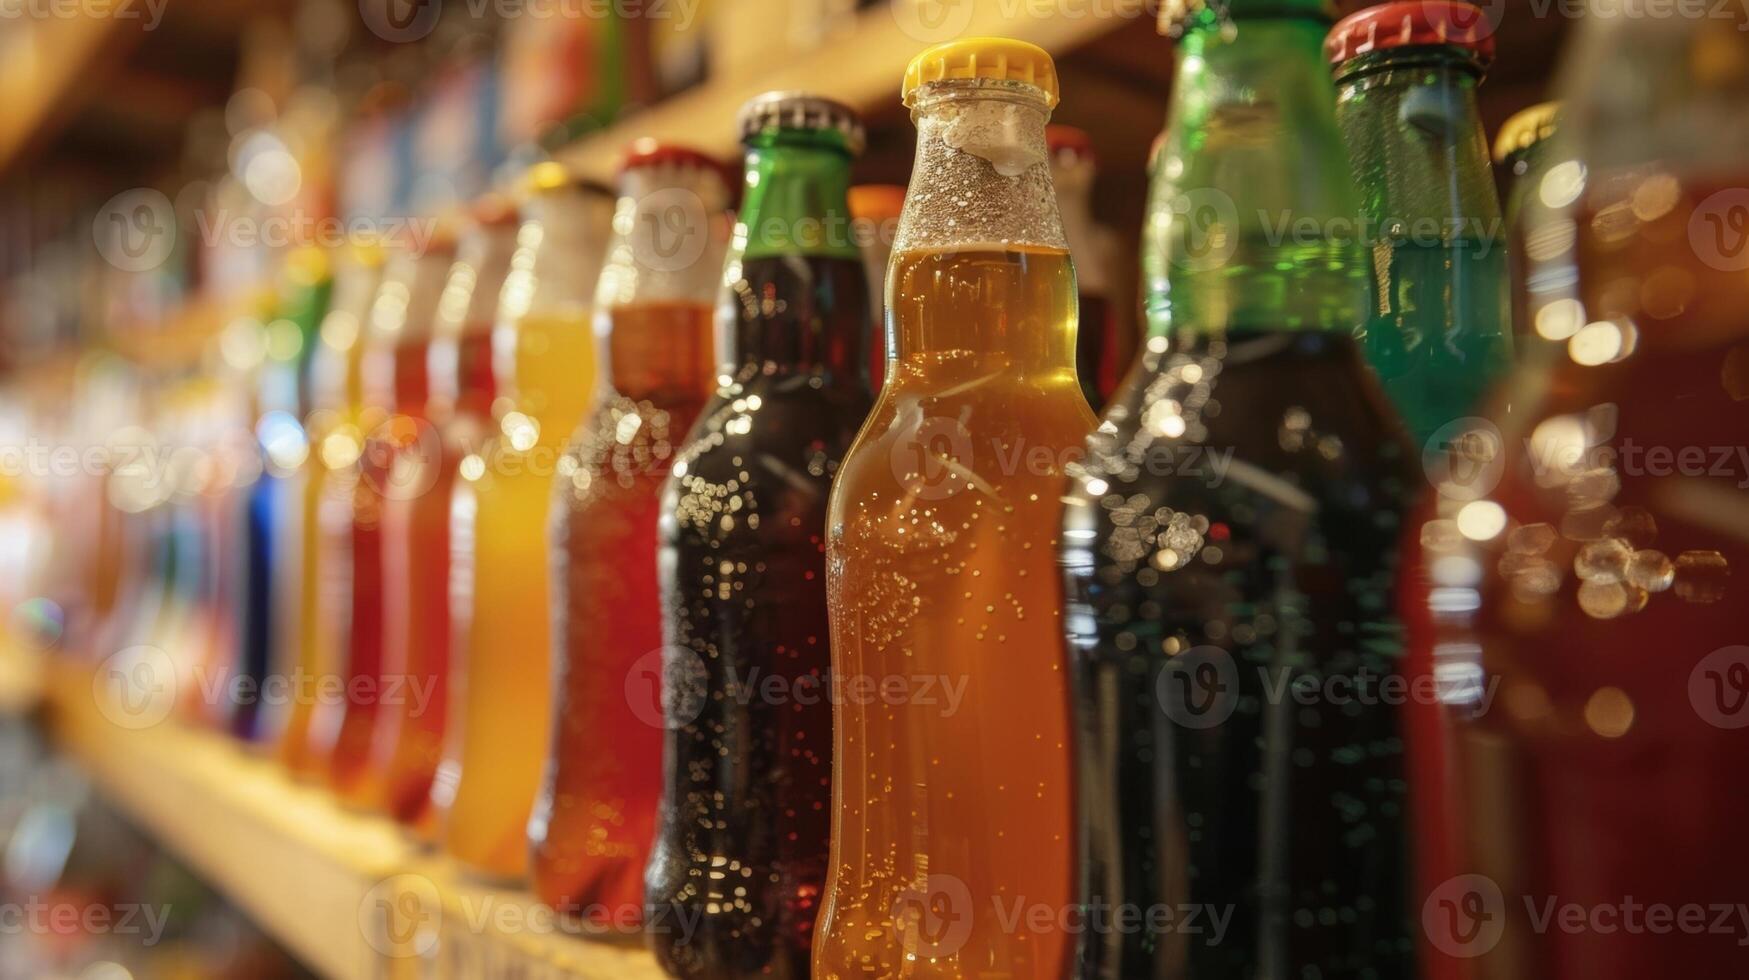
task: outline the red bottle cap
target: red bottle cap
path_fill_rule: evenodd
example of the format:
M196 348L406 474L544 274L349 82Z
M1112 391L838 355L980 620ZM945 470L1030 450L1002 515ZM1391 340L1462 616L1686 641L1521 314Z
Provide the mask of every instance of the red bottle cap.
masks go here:
M1326 53L1332 63L1339 64L1374 51L1415 46L1453 46L1473 52L1483 65L1491 63L1495 53L1494 25L1485 11L1474 4L1457 0L1402 0L1362 10L1341 20L1328 36L1325 43Z
M620 172L658 165L686 165L710 170L720 174L729 172L724 163L707 153L686 145L660 142L651 138L640 138L628 146L621 161Z
M1080 128L1057 124L1053 124L1046 127L1046 138L1048 150L1053 156L1063 152L1081 159L1094 159L1094 153L1091 139L1088 133Z

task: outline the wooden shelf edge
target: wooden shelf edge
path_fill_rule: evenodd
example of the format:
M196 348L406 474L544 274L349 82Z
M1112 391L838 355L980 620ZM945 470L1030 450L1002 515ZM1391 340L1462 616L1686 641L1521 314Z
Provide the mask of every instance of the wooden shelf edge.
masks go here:
M481 884L440 856L423 852L403 830L386 819L344 810L323 791L291 781L273 761L218 733L193 729L172 721L137 729L117 724L127 713L106 704L90 670L62 663L48 669L45 698L50 729L58 745L82 767L102 794L311 968L334 980L417 980L484 976L571 977L586 980L658 980L665 976L636 936L605 942L585 938L523 891Z
M895 0L862 13L843 34L804 54L782 56L780 62L752 77L714 80L643 110L557 151L557 157L580 175L603 181L612 180L623 148L639 137L679 141L728 158L739 152L735 120L741 105L749 98L768 91L800 89L842 101L862 111L898 105L902 76L911 59L935 42L960 37L995 35L1031 42L1056 56L1129 22L1127 18L1096 16L1091 9L1071 4L1039 4L1018 0L965 0L944 6L952 22L935 31L919 9L919 0Z

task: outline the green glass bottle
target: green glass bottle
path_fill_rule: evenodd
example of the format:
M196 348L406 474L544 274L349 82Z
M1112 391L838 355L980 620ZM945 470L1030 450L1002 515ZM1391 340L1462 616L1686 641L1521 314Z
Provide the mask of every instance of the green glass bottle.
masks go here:
M1504 222L1475 93L1495 50L1491 25L1478 7L1464 2L1410 0L1367 8L1341 21L1325 42L1338 82L1337 118L1361 193L1365 234L1375 265L1373 304L1364 336L1364 351L1405 420L1417 445L1424 445L1447 424L1471 415L1489 386L1512 364Z
M1087 914L1073 976L1090 980L1207 977L1409 978L1417 975L1402 713L1387 696L1405 680L1396 590L1397 546L1417 477L1401 422L1361 353L1368 271L1351 171L1337 130L1334 86L1322 53L1329 11L1314 0L1233 0L1169 5L1165 26L1181 40L1166 136L1154 164L1144 250L1149 332L1138 367L1114 397L1069 484L1062 553L1075 710L1082 906Z

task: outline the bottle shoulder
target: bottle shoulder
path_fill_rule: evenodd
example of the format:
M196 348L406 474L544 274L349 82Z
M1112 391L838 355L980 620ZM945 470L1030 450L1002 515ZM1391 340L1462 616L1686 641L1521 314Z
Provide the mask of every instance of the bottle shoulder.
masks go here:
M1072 470L1068 496L1071 506L1091 509L1102 523L1121 519L1124 507L1283 509L1300 512L1308 522L1327 514L1374 510L1401 511L1420 487L1418 454L1350 337L1280 334L1203 342L1159 357L1151 369L1138 370L1114 397L1099 428L1089 437L1087 459Z

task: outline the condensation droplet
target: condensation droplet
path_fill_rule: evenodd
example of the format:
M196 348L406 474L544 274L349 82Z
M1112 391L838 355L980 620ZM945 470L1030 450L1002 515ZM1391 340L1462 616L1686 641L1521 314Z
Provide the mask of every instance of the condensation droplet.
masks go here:
M1546 522L1521 526L1508 534L1507 545L1509 550L1516 553L1533 555L1547 552L1559 538L1555 528Z
M1670 588L1675 578L1675 565L1663 552L1644 548L1634 553L1627 564L1626 578L1629 583L1649 592L1661 592Z
M1677 596L1686 601L1699 604L1715 603L1724 595L1729 574L1728 562L1722 554L1716 551L1696 551L1684 551L1676 560L1674 589Z
M1628 562L1633 553L1631 548L1622 539L1606 538L1589 544L1581 548L1574 560L1574 569L1578 577L1589 582L1612 583L1621 581L1625 576Z

